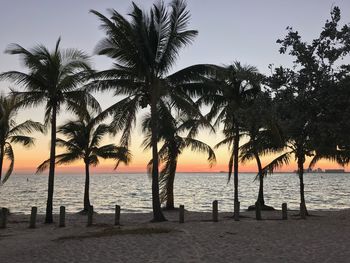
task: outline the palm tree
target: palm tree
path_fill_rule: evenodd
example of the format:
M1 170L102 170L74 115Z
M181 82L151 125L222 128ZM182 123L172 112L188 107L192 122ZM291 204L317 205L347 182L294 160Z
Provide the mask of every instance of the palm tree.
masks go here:
M55 163L56 127L56 118L61 109L63 104L67 104L67 109L74 112L79 112L82 106L89 105L96 110L100 110L98 102L86 91L77 87L84 83L87 78L91 76L89 61L89 57L82 51L75 49L60 49L60 38L59 38L53 51L51 53L44 45L38 45L32 49L28 50L17 44L10 45L6 51L7 54L19 55L22 62L27 68L29 72L10 71L0 74L0 79L9 80L23 87L25 91L18 91L12 90L12 94L19 98L22 107L35 106L45 103L45 124L51 126L50 164L48 182L48 193L45 222L48 223L53 223L52 208L54 185Z
M262 155L273 154L283 151L285 147L281 138L280 128L278 127L273 110L271 106L272 100L269 93L266 91L258 94L251 106L243 111L244 119L243 127L244 135L250 139L240 147L240 161L243 163L247 161L255 160L257 164L258 172L256 177L259 181L259 188L257 201L263 210L275 210L270 206L266 206L264 198L264 178L266 174L262 165L261 158ZM248 210L255 210L255 205L249 206Z
M0 185L6 182L12 173L14 166L14 153L12 145L13 143L17 143L22 145L25 147L31 147L34 143L34 138L23 134L30 133L37 131L43 132L44 128L42 124L29 120L22 123L18 124L14 120L18 112L18 101L15 97L11 96L0 96ZM3 176L2 174L4 158L7 158L10 162L9 167Z
M165 203L165 210L174 210L174 183L177 167L178 159L182 152L187 148L197 152L203 152L208 154L208 162L211 167L216 161L215 153L209 145L193 138L199 127L208 127L208 124L204 122L203 118L199 119L188 118L174 118L171 112L169 104L164 110L160 110L158 123L159 125L159 142L163 143L158 152L159 159L163 166L160 172L159 182L160 184L160 199L161 203ZM146 133L146 137L143 143L146 149L151 148L151 119L149 115L143 120L143 131ZM190 129L189 135L185 137L180 135ZM151 171L152 159L149 163L150 166L148 170Z
M114 144L100 145L102 140L105 135L111 132L111 130L109 126L105 124L99 124L101 120L98 115L94 117L87 113L83 114L85 115L80 116L78 120L73 121L69 121L59 127L57 132L65 136L67 139L63 139L57 138L57 145L66 149L66 152L58 155L56 155L56 165L66 165L78 160L83 159L85 166L85 179L84 202L84 207L83 212L87 212L90 206L89 190L90 184L90 172L89 170L90 166L97 166L99 163L99 158L106 159L112 159L116 161L115 170L121 162L128 164L131 158L129 151L124 147L118 147ZM48 159L41 164L37 169L37 173L41 173L49 167L50 159Z
M185 2L181 0L173 0L170 5L170 11L161 1L154 5L148 14L142 11L134 2L129 20L116 11L110 10L111 19L94 10L90 11L97 16L102 23L101 27L106 33L106 38L99 42L96 48L96 54L105 55L115 60L113 68L96 74L97 81L90 86L96 90L114 90L115 94L123 96L124 98L106 110L113 115L113 122L116 132L122 131L121 144L127 146L130 140L130 134L136 120L136 115L139 109L149 107L151 114L152 175L152 195L153 221L162 221L166 220L162 212L159 197L158 169L159 163L157 142L159 141L158 118L158 110L162 101L171 102L176 109L183 110L190 110L195 111L195 106L188 96L174 83L185 79L176 77L176 73L170 76L168 74L175 62L182 47L189 45L197 34L196 30L187 30L190 15L186 8Z
M234 176L234 194L235 212L238 212L238 173L239 151L239 143L242 131L242 125L244 121L239 110L247 108L254 99L256 95L260 90L260 84L262 77L258 72L257 68L247 65L242 65L238 62L234 62L233 64L225 67L217 67L216 71L214 68L208 74L216 88L204 95L196 102L199 104L204 104L211 105L210 111L207 115L207 119L211 120L215 119L215 123L217 126L223 123L223 127L224 139L215 146L217 148L223 145L228 145L231 152L228 167L229 170L228 175L230 180L233 170Z
M263 168L263 174L272 173L277 169L286 164L288 164L293 155L297 164L297 168L296 172L299 178L300 192L300 203L304 208L307 215L308 213L306 207L304 188L304 175L306 158L313 156L315 151L314 137L314 127L312 109L313 105L310 101L309 97L304 94L296 96L294 90L288 89L278 91L275 95L274 100L278 114L278 119L279 125L282 129L282 139L284 146L284 153Z

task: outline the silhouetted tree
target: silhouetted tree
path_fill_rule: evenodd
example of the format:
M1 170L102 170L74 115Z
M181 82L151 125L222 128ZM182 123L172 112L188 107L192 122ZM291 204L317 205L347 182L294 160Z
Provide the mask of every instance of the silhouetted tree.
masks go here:
M225 138L215 146L216 148L222 145L228 145L231 152L228 167L229 170L228 175L230 180L233 170L234 176L234 199L236 205L239 201L238 198L238 183L239 149L239 143L242 130L242 119L240 114L240 110L248 107L254 99L256 95L260 90L260 85L262 78L255 67L247 65L241 65L238 61L231 65L224 67L219 67L211 66L211 69L206 72L207 79L209 84L204 83L208 88L206 93L201 96L197 102L199 105L204 104L211 106L209 113L205 116L210 120L215 120L215 125L223 124L223 131ZM235 205L235 209L239 207ZM212 87L210 90L210 84Z
M264 195L264 177L267 176L261 161L261 156L266 155L280 153L285 147L284 143L281 138L280 129L277 122L275 113L272 106L272 101L269 92L265 91L258 94L249 108L242 110L243 121L242 122L243 135L247 137L249 140L240 146L240 161L243 163L247 161L255 160L257 165L258 171L257 178L259 181L259 188L257 202L259 202L263 210L273 210L273 208L265 204ZM249 210L256 209L254 204L247 209Z
M304 164L308 156L312 156L317 153L317 157L313 162L322 157L334 159L339 154L335 129L339 125L330 120L341 112L334 114L335 101L333 96L333 102L327 95L334 92L339 83L348 75L349 65L341 65L340 61L350 52L350 28L347 24L338 30L338 24L340 20L340 8L334 7L331 13L331 20L327 20L323 29L318 38L313 40L311 43L303 42L298 32L289 27L287 28L288 32L286 38L276 41L281 44L280 53L288 53L295 58L293 69L287 69L280 67L275 70L271 84L276 90L276 94L275 101L278 106L278 110L287 143L297 162L300 182L300 196L301 204L305 206L304 185L303 179L304 171ZM331 121L327 125L327 120Z
M161 203L165 203L165 209L170 210L174 209L174 183L179 155L188 147L191 151L208 154L208 162L211 167L216 161L215 153L210 146L203 142L193 138L197 133L199 128L210 127L206 120L202 118L196 119L178 116L175 118L171 112L171 106L162 104L158 113L159 119L158 123L159 131L159 141L162 145L158 152L160 162L163 166L160 172L159 180L160 186L160 197ZM143 143L145 149L151 148L151 119L149 115L143 120L143 130L146 134L146 137ZM153 161L149 161L149 171L151 171ZM188 136L181 135L188 131L189 132Z
M162 212L159 198L158 143L159 139L158 116L158 110L163 100L169 102L179 110L194 110L195 106L190 99L174 82L184 81L183 74L183 70L180 78L175 72L172 76L167 76L174 64L182 47L190 44L198 32L194 30L187 30L188 23L190 18L185 2L181 0L172 0L169 11L162 1L154 4L149 13L143 12L134 2L129 20L114 10L110 10L110 19L95 10L90 11L101 20L101 28L106 32L106 38L99 42L96 48L96 54L105 55L115 60L113 69L100 72L96 75L95 90L114 90L115 94L124 96L124 98L106 110L113 115L113 122L116 132L122 131L121 144L127 146L130 139L130 134L136 119L136 113L142 108L150 107L151 117L152 173L152 195L153 221L164 221L165 217Z
M89 61L89 57L82 51L75 49L60 49L60 40L59 38L53 51L49 51L44 45L38 45L32 49L28 50L17 44L10 45L6 51L6 53L20 56L20 59L29 72L10 71L0 74L0 79L10 80L23 87L26 91L18 91L12 90L12 94L16 96L23 107L38 106L45 103L45 124L51 126L50 164L48 182L48 193L45 222L48 223L53 223L52 210L53 195L54 189L55 159L56 131L56 118L63 104L67 104L67 109L74 112L79 112L81 108L88 104L96 110L100 110L98 102L86 91L77 87L82 84L91 76Z
M15 118L18 113L18 100L13 96L0 96L0 185L6 182L12 173L14 166L14 153L12 145L17 143L22 145L25 147L30 147L34 145L34 138L24 135L37 131L44 132L44 126L40 123L29 120L19 124L15 123ZM8 159L10 163L8 168L4 175L2 175L4 158Z
M89 170L90 166L97 166L99 163L99 158L106 159L112 159L116 161L115 170L121 162L128 164L131 156L127 148L123 147L118 147L114 144L101 145L101 142L105 135L111 132L110 126L100 123L101 119L98 115L94 117L87 112L74 121L69 121L59 127L57 132L63 135L66 139L57 138L57 146L65 148L65 153L60 154L55 157L56 161L56 165L67 165L79 160L84 160L85 169L84 207L83 212L87 212L90 206L89 190L90 186L90 172ZM41 164L37 169L37 173L41 173L49 167L50 163L50 158Z

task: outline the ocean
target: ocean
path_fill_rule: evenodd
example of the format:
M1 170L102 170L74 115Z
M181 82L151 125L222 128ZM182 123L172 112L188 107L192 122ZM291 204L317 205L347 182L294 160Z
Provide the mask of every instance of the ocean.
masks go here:
M147 174L128 174L91 174L90 199L95 211L103 213L113 213L116 204L120 205L123 212L150 212L152 207L151 196L151 182ZM175 206L183 204L187 210L196 211L211 211L212 200L219 200L219 211L233 211L233 180L227 183L227 173L177 173L175 181ZM335 210L350 208L350 174L344 173L313 173L304 175L305 187L305 195L308 209L317 210ZM47 193L47 175L12 175L5 185L0 187L0 207L7 207L12 212L29 214L32 206L37 206L39 214L45 212ZM287 203L289 209L299 209L299 179L296 174L288 173L275 173L264 180L265 203L274 207L280 209L283 202ZM66 211L72 213L80 211L83 204L84 174L57 174L55 178L54 205L54 213L58 213L61 205L66 206ZM239 177L239 197L242 210L255 203L257 197L259 182L254 180L256 174L250 173L241 173Z

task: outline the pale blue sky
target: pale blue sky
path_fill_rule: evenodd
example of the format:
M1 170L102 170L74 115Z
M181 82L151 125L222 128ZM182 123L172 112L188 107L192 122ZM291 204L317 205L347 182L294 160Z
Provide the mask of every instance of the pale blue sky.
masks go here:
M306 40L316 37L329 14L332 6L337 4L341 8L343 20L350 21L350 1L328 0L289 1L277 0L216 0L188 0L188 6L192 16L190 28L199 30L199 34L193 45L184 49L173 71L196 63L206 63L227 64L235 60L257 66L262 73L269 73L268 67L269 63L287 65L292 61L290 57L278 53L277 38L285 36L285 28L290 25L297 29ZM130 9L131 0L76 0L72 1L64 0L0 0L1 5L0 14L0 72L10 70L22 70L17 57L2 53L9 43L17 43L29 49L39 42L52 48L59 35L62 37L62 47L74 47L82 49L91 54L97 42L103 37L103 32L99 28L99 20L88 11L94 9L106 14L106 8L113 8L126 15ZM93 56L94 66L98 69L105 69L110 67L112 60L99 56ZM148 0L135 0L137 4L147 11L154 1ZM1 82L0 91L6 91L8 83ZM110 96L105 96L106 101L110 102Z
M328 18L332 5L337 5L341 7L343 18L350 21L350 1L324 0L293 1L273 0L246 0L242 1L228 0L188 0L188 5L192 15L190 27L199 30L199 35L193 45L184 50L174 70L196 63L227 63L237 60L258 66L261 71L267 73L267 67L269 63L282 64L287 63L288 57L279 55L276 39L285 35L285 28L290 25L301 32L302 36L308 39L317 36L324 21ZM103 37L103 32L98 29L99 22L95 16L89 13L90 8L105 13L106 8L113 8L125 15L130 10L131 0L76 0L72 1L62 0L0 0L1 5L0 14L0 72L12 69L21 69L15 56L6 55L2 52L9 43L18 43L26 47L31 47L37 43L42 43L48 46L53 46L58 36L62 36L62 47L76 47L91 53L97 41ZM95 66L99 69L104 69L109 67L111 63L110 59L94 57ZM137 2L143 9L148 9L154 1L146 0L142 1L138 0Z

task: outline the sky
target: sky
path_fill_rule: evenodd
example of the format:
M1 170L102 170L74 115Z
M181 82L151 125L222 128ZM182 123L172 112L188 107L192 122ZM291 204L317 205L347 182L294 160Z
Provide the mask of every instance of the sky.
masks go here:
M281 0L187 0L191 15L190 28L200 31L193 44L182 50L173 71L198 63L228 64L235 61L257 66L261 73L269 74L268 64L290 66L293 58L278 53L279 46L275 41L286 36L286 27L290 26L299 31L304 40L308 41L317 37L333 6L339 6L342 12L342 23L350 23L350 1L329 0L295 0L291 1ZM98 70L109 69L112 64L112 59L94 55L94 48L100 39L104 37L103 31L99 29L99 20L88 10L93 9L105 14L107 9L112 8L126 16L131 9L131 0L77 0L73 1L61 0L0 0L0 72L11 70L26 71L20 63L18 57L3 52L10 43L17 43L26 48L30 48L40 43L52 49L58 37L62 38L61 44L62 48L79 48L92 55L93 67ZM15 173L33 173L38 165L49 157L49 135L33 134L36 138L36 146L28 150L15 145ZM227 171L228 149L224 147L216 150L217 164L209 169L205 155L185 151L179 161L178 172L206 172ZM133 132L131 149L134 161L127 167L121 165L119 172L145 172L147 163L150 158L150 152L141 149L142 135L141 130L138 123ZM30 119L37 121L43 121L43 106L38 108L21 110L16 119L18 123ZM220 130L216 135L204 130L198 137L213 147L222 137ZM107 107L118 100L109 93L95 94L103 109ZM58 168L59 172L83 172L82 163L78 162L68 167ZM113 163L105 160L95 172L113 172ZM135 2L144 10L149 10L154 1L145 0ZM0 93L8 93L8 87L19 88L8 82L0 82ZM322 160L316 167L336 169L337 165ZM241 171L256 171L256 166L254 162L242 165ZM73 116L68 113L62 113L58 118L59 125ZM296 163L292 162L289 166L284 167L281 171L293 171ZM118 143L118 138L108 137L104 141ZM265 164L274 156L267 156L263 160Z

